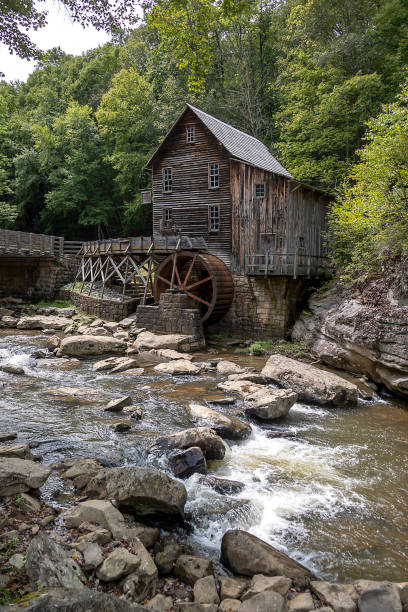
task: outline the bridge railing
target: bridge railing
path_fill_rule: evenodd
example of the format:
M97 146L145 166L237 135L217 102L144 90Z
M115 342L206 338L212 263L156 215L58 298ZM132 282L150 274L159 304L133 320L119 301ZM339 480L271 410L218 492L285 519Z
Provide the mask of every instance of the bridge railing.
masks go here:
M83 243L79 241L67 241L62 237L10 230L0 229L0 255L26 256L47 257L57 257L68 254L78 254L82 247Z
M300 276L317 276L321 274L323 269L329 265L329 259L325 256L320 256L310 255L297 251L293 253L272 253L250 254L245 257L245 274L249 276L291 276L295 279Z

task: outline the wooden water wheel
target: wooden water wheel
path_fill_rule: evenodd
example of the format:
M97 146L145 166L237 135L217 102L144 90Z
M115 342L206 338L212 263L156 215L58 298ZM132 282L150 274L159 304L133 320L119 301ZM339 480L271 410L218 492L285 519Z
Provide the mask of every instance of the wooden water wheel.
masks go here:
M154 292L155 302L159 302L161 294L171 287L183 291L195 304L200 310L202 322L207 324L216 322L226 314L233 300L233 284L230 272L226 265L218 258L213 255L205 253L197 253L186 251L181 251L171 255L162 261L155 273Z

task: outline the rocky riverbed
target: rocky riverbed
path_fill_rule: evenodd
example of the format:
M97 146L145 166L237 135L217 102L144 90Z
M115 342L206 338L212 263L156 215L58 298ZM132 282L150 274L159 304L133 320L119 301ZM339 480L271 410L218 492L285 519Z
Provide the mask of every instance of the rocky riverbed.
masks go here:
M370 386L278 355L269 359L226 352L221 348L198 352L190 337L159 337L137 328L132 317L118 324L87 318L69 309L28 311L22 303L4 304L0 345L0 432L3 437L0 446L0 592L4 602L26 598L30 610L207 610L276 611L408 610L406 502L406 448L408 416L404 405L380 399Z

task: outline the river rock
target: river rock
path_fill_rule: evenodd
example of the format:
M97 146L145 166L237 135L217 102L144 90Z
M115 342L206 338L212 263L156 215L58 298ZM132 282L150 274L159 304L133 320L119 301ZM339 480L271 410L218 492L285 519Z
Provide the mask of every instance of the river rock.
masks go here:
M152 357L165 361L179 360L180 359L191 361L193 358L193 356L186 353L182 353L171 349L153 349L145 354L147 355L152 355Z
M332 607L334 612L356 612L357 608L356 602L357 600L357 594L353 585L339 584L333 584L323 581L313 581L309 584L312 590L322 602L327 604Z
M192 447L185 450L180 450L178 449L174 451L169 455L168 460L169 464L174 475L178 478L185 479L196 473L207 474L207 464L202 450L198 447Z
M234 578L227 576L219 576L220 590L221 600L227 599L231 599L236 600L240 599L243 594L247 589L248 584L248 580L241 578Z
M185 602L175 602L174 608L174 612L217 612L218 608L217 604L205 604Z
M248 380L242 379L237 380L228 380L223 383L218 384L217 388L229 393L235 393L244 400L246 414L253 416L259 419L268 421L285 416L296 401L298 395L290 389L272 389L263 385L254 383Z
M198 446L203 452L207 460L218 459L223 459L225 452L225 447L221 438L211 429L207 427L198 427L196 428L188 429L178 433L157 438L150 448L150 452L164 452L175 449L185 449Z
M51 469L33 461L23 459L8 457L0 458L0 497L2 497L38 489L44 484L51 472Z
M218 375L223 375L240 374L244 373L248 370L239 366L233 362L226 360L222 360L217 363L216 367Z
M97 577L104 582L109 582L118 580L122 577L133 572L138 568L139 564L138 558L123 547L118 547L111 552L97 571Z
M11 316L6 315L1 318L2 323L7 327L13 328L17 328L18 318Z
M146 604L146 608L150 610L154 610L156 612L170 612L173 608L173 601L171 596L165 596L159 593L154 597Z
M241 601L240 601L236 599L224 599L220 604L218 608L218 612L239 612L241 609L242 605Z
M196 479L199 484L206 486L214 490L222 495L229 495L238 493L242 491L245 487L244 483L237 481L222 478L211 475L197 475Z
M111 373L118 373L133 368L137 367L137 361L128 357L111 357L106 359L98 361L93 364L93 370L97 372L104 371L108 371Z
M71 546L77 548L82 553L90 543L94 543L98 544L102 546L106 544L112 540L112 536L110 531L106 529L101 528L97 528L97 529L79 537L76 543Z
M14 568L18 570L21 570L24 566L26 561L24 555L20 554L21 553L16 553L9 558L8 563Z
M75 488L80 489L84 488L95 474L102 469L102 465L94 459L90 458L79 458L77 459L73 459L62 462L62 467L66 467L68 468L63 474L63 478L72 480Z
M388 582L380 582L364 580L359 580L353 584L359 596L358 605L359 612L379 612L385 610L388 612L402 612L402 604L399 590L397 586Z
M138 349L170 349L180 351L184 353L201 347L203 343L192 336L179 334L165 334L161 335L146 331L139 333L133 346Z
M12 363L7 363L1 366L0 365L0 370L6 373L16 375L24 375L25 373L24 368Z
M75 358L71 359L63 358L41 359L43 358L37 360L37 366L44 369L50 370L54 370L69 371L74 369L80 365L80 361Z
M198 603L210 603L218 604L220 601L215 580L214 575L209 575L204 577L197 580L194 585L194 601Z
M358 387L335 374L281 355L271 355L261 373L272 382L286 389L290 389L296 392L300 400L321 405L338 406L356 405L358 397Z
M127 576L121 583L122 590L126 598L136 602L139 602L151 597L154 593L156 588L158 573L157 569L147 550L141 543L137 543L133 541L132 546L133 556L138 559L138 564L137 569Z
M0 508L0 529L1 529L9 524L9 515L7 511L1 507Z
M23 508L24 512L33 512L37 513L40 512L41 508L41 504L38 500L31 496L26 493L22 493L18 496L20 497L24 500L23 504Z
M77 504L74 508L66 512L65 519L65 523L67 528L79 527L84 521L92 522L101 525L111 532L115 538L121 538L123 534L128 528L120 511L112 505L111 501L99 500L95 500L91 499Z
M182 553L182 549L180 545L174 537L175 536L169 536L166 540L162 551L158 552L155 557L155 563L157 567L160 576L168 576L173 571L173 567L178 558Z
M30 580L31 588L36 591L41 588L54 587L63 587L69 589L84 589L84 583L86 579L77 563L70 557L66 553L62 547L58 545L45 534L40 534L30 541L26 556L26 570Z
M17 329L46 329L61 330L71 323L70 322L69 319L56 316L52 316L35 315L31 316L22 316L19 320L17 324Z
M307 585L312 576L310 572L300 564L286 555L250 533L240 530L229 530L224 535L222 540L221 553L222 562L232 571L236 574L251 576L258 574L262 574L266 576L285 576L291 578L296 586L301 587Z
M13 457L23 459L33 460L36 458L32 454L30 448L28 444L14 444L10 445L0 445L0 458L7 457Z
M249 600L243 602L239 612L286 612L287 610L284 598L279 593L272 591L265 591L256 595Z
M46 394L52 399L62 400L66 402L79 403L95 404L103 403L105 399L105 394L99 389L88 387L62 387L51 387L46 390Z
M52 589L45 593L39 593L37 597L30 594L32 598L28 606L23 609L29 612L91 612L95 611L106 612L145 612L146 608L137 604L133 604L113 595L86 588L80 590Z
M270 577L258 574L253 576L248 590L241 597L242 601L249 599L262 592L271 590L279 593L283 596L287 596L286 595L292 585L292 580L284 576L276 576Z
M155 366L154 369L156 372L168 374L175 376L176 375L190 375L199 374L200 368L193 364L188 360L182 359L172 360L173 361L161 363Z
M314 602L311 593L304 593L296 594L294 598L288 601L288 612L311 612L314 608Z
M198 426L207 426L214 430L220 437L236 440L246 439L250 436L252 431L250 425L235 417L227 416L201 404L190 403L187 408L188 415L194 424Z
M63 339L60 346L62 353L73 356L90 356L108 354L112 354L125 353L127 346L124 341L112 337L98 336L84 335L82 336L71 336Z
M187 498L187 493L184 485L168 476L164 472L151 468L130 466L128 467L109 468L101 471L91 480L86 489L87 496L102 499L114 499L121 510L141 516L163 515L169 519L184 519L184 508Z
M184 583L194 586L197 580L206 576L213 575L213 565L211 560L197 556L187 555L180 555L177 560L174 570L175 575Z
M132 405L132 398L129 396L123 396L120 398L111 400L108 404L105 410L111 412L118 412L122 410L122 408L127 407Z
M103 552L100 546L96 543L89 543L86 547L82 552L84 559L84 570L94 570L102 564L104 560Z

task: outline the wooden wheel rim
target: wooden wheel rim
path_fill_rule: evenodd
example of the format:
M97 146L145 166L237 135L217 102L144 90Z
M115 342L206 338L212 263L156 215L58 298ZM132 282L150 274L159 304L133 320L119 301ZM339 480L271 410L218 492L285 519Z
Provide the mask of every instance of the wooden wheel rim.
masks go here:
M173 287L180 290L200 305L202 322L208 324L217 321L225 315L231 305L233 297L233 287L232 278L228 268L221 260L213 255L205 253L197 253L186 251L182 251L171 255L161 262L155 274L154 295L157 304L161 295L165 290L170 288L175 256L177 259ZM211 298L202 297L204 289L207 296L211 291ZM199 276L199 280L193 280L195 276Z

